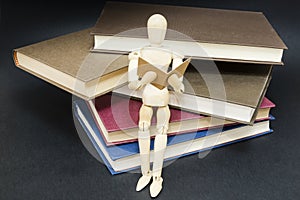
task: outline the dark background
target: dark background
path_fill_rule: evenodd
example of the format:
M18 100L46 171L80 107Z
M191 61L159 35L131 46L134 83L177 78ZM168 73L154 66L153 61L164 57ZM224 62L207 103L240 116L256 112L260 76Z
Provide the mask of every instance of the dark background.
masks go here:
M12 49L64 34L90 27L94 25L100 13L104 3L100 1L59 2L49 1L27 1L1 1L0 6L0 142L0 199L145 199L149 199L149 188L137 193L134 188L140 174L127 173L115 176L111 176L107 169L88 153L81 142L74 126L72 111L72 96L65 92L15 67L12 58ZM289 48L284 55L285 66L275 66L273 77L267 95L278 106L271 111L276 118L272 123L273 134L252 140L213 150L210 154L203 159L199 159L197 155L182 158L164 169L164 188L158 199L294 199L299 199L300 193L300 156L299 145L300 139L299 126L300 120L299 113L300 87L299 70L299 31L300 6L294 1L289 0L281 1L270 0L266 1L257 0L247 1L234 0L170 1L139 1L138 2L153 2L180 5L258 11L262 11L266 16Z

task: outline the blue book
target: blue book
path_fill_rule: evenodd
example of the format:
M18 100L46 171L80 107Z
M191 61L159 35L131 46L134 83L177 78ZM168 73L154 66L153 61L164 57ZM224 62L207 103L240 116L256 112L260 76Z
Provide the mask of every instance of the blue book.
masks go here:
M223 130L217 128L209 130L183 134L170 136L168 138L168 146L165 154L165 160L169 160L218 147L267 134L272 132L269 127L269 120L255 123L254 126L239 125L224 127ZM139 167L139 151L137 142L130 143L112 146L106 146L105 141L104 141L95 121L85 101L79 100L74 102L74 113L96 150L111 173L112 174L116 174L130 170L135 169ZM209 137L213 139L213 144L209 144L203 145L203 140ZM154 140L151 140L151 150L153 150ZM271 119L275 119L272 116ZM178 149L182 149L179 152Z

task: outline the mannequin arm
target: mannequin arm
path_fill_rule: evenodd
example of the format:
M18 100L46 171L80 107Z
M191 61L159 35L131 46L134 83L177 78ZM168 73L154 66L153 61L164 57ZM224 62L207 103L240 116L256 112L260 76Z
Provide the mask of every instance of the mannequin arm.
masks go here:
M172 74L168 79L168 83L172 86L175 91L175 92L180 93L184 92L184 86L182 82L182 76L180 79L176 74Z
M183 62L182 58L176 57L174 58L173 59L172 66L172 70L173 70L179 66L179 65L183 63Z
M176 69L179 65L183 63L183 58L185 58L181 55L177 54L173 54L173 55L172 70ZM183 81L183 77L179 77L179 78L181 81L181 82Z
M129 83L133 81L137 81L139 77L138 77L137 73L138 63L138 59L140 55L139 52L131 52L128 56L129 61L128 70L128 79Z
M179 77L175 73L168 78L168 82L173 88L177 93L182 93L184 90L184 86L182 82L183 80L183 76ZM172 66L172 70L176 69L179 65L183 63L183 57L182 55L173 53L173 59Z
M150 71L146 73L145 73L141 80L140 79L141 85L145 85L149 83L150 83L156 79L157 75L155 72L151 71Z
M145 73L141 80L138 80L130 82L128 86L130 89L135 90L143 88L146 84L150 83L156 79L157 75L155 72L151 71L150 71L146 73Z

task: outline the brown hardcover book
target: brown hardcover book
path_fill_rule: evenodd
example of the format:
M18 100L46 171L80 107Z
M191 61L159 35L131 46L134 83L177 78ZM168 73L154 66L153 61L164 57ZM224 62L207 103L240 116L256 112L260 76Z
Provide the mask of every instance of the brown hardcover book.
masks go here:
M114 54L92 53L89 51L94 39L89 34L91 29L85 30L61 36L34 44L20 48L14 50L14 58L16 66L58 87L85 99L92 99L113 90L120 93L127 94L133 93L127 88L127 70L128 60L127 56L122 56ZM185 74L185 81L186 89L184 94L180 98L180 102L171 99L170 105L195 112L221 117L238 122L251 123L255 117L257 109L269 83L271 75L271 65L221 62L216 62L224 83L226 98L221 95L217 95L220 88L220 84L207 84L202 77L213 73L209 69L214 69L212 61L199 60L194 62L201 62L194 66L200 66L201 75L198 74L193 67L188 67ZM226 106L225 112L215 109L220 103L225 102ZM211 90L216 91L213 96L208 94ZM125 86L118 89L114 89L123 85Z
M128 52L148 44L147 37L146 24L148 19L152 14L159 13L165 16L168 22L168 29L165 44L182 50L183 54L187 56L202 58L208 57L216 60L273 64L280 64L283 54L283 50L287 48L281 39L266 18L261 12L240 11L177 6L134 3L114 2L107 2L97 22L90 33L95 37L94 51L115 52ZM198 44L203 51L191 48L191 40ZM175 32L179 32L188 36L187 38ZM180 45L177 41L181 41ZM189 37L193 40L188 39Z
M172 94L169 103L171 106L198 113L247 124L252 124L257 114L258 107L259 107L267 89L271 79L272 65L262 64L219 62L215 62L216 66L212 61L199 60L191 62L196 67L189 66L186 71L184 77L185 92L182 94ZM117 93L125 95L130 95L139 98L142 96L142 91L133 92L126 86L113 90Z
M14 50L14 58L16 66L58 87L85 99L90 99L113 90L113 88L121 85L127 82L127 56L122 56L110 54L91 53L90 49L93 43L93 39L90 33L91 29L88 29L65 35L20 48Z

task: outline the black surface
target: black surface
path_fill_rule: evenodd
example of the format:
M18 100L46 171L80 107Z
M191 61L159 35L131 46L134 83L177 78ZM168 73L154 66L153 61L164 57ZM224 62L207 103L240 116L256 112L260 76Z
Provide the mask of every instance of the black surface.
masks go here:
M105 167L94 159L83 146L74 126L72 111L72 99L71 95L15 67L12 58L12 49L92 26L96 21L104 3L100 1L87 1L58 3L51 1L1 1L0 6L0 49L0 187L0 199L144 199L149 199L149 187L140 193L135 192L135 185L139 175L129 173L115 176L111 176ZM212 151L209 155L202 159L195 155L180 159L164 169L164 188L158 199L298 199L300 195L300 155L299 146L300 136L299 131L300 111L298 106L300 97L299 37L300 33L298 21L300 17L299 6L295 1L288 0L284 1L240 1L209 0L205 1L147 1L151 2L164 2L170 4L245 10L262 11L267 17L289 48L284 55L285 67L277 66L274 70L273 79L266 95L278 105L271 113L277 118L271 125L275 132L271 135L240 143Z

